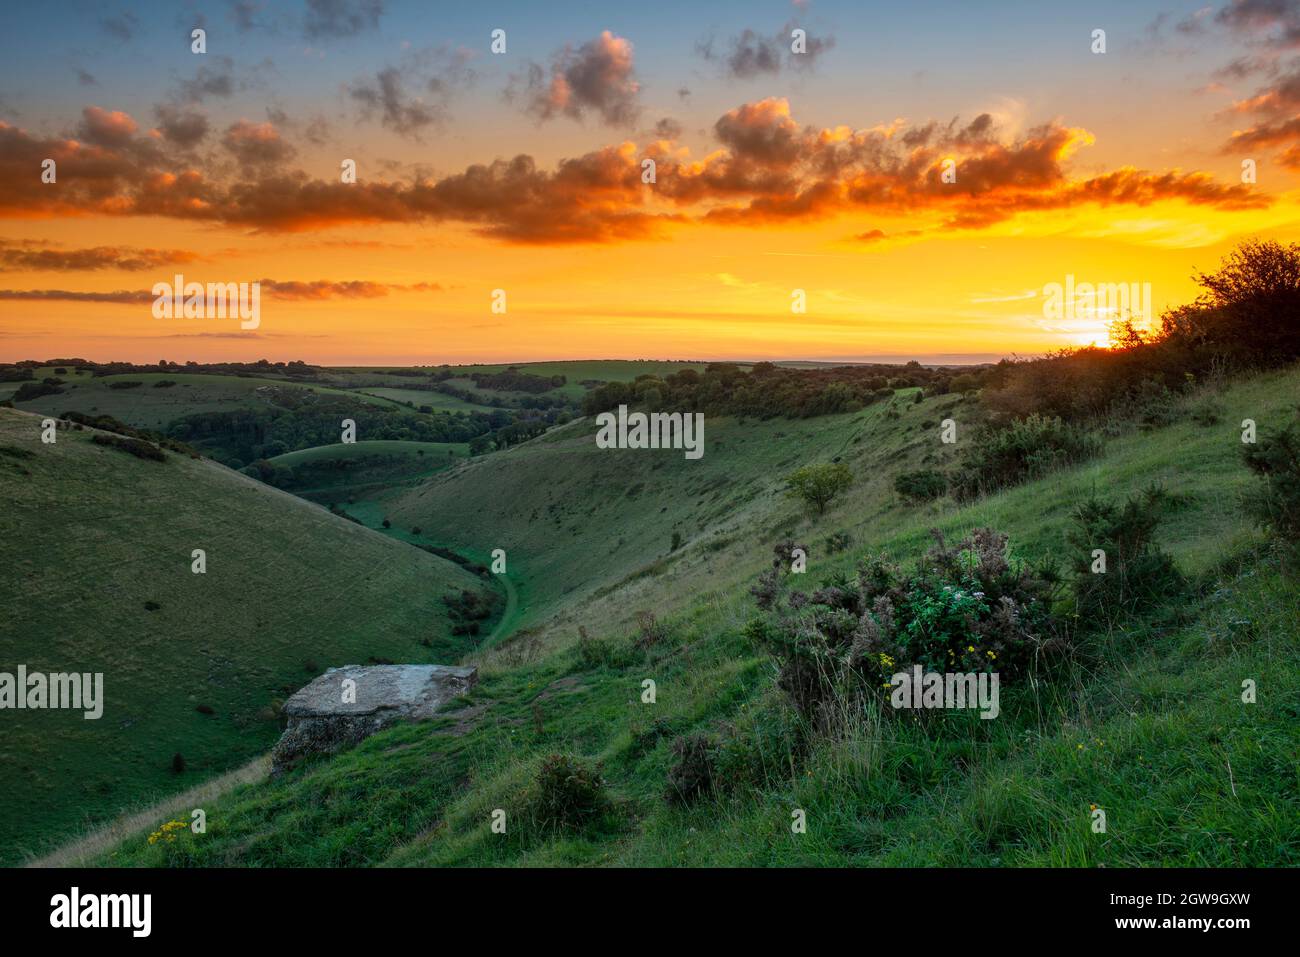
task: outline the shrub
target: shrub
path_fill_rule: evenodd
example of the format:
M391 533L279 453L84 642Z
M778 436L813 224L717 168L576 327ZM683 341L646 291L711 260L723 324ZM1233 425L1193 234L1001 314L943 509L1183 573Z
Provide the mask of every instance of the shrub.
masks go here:
M942 471L931 469L920 470L902 473L896 476L894 482L895 491L905 499L911 502L922 502L936 499L947 492L948 478Z
M91 440L98 445L119 449L139 458L153 461L166 462L166 456L164 452L152 443L139 439L110 434L96 433Z
M47 395L64 393L63 389L56 385L45 383L25 382L11 395L11 400L16 403L26 401Z
M674 761L667 773L668 783L665 796L669 802L684 805L711 791L715 783L718 745L715 739L703 733L696 732L676 739L672 746Z
M835 579L810 594L782 591L775 570L765 573L756 592L769 615L750 623L749 636L772 652L778 663L778 686L803 717L823 724L845 703L887 685L891 675L918 665L933 671L996 671L1011 680L1031 670L1041 654L1066 648L1064 629L1051 612L1057 576L1052 569L1016 562L1007 555L1007 535L982 527L951 548L936 529L934 545L909 575L881 558L862 563L855 579Z
M1094 496L1078 505L1074 512L1075 527L1066 535L1071 548L1076 602L1079 615L1091 620L1110 621L1154 607L1182 590L1184 581L1170 557L1154 544L1154 535L1172 498L1161 488L1154 486L1131 496L1121 505L1106 502ZM1094 550L1104 551L1105 572L1094 572Z
M1247 502L1256 519L1275 536L1294 549L1300 548L1300 425L1292 423L1276 433L1261 436L1256 444L1243 446L1243 457L1248 468L1263 480L1263 486L1249 496Z
M172 756L171 763L171 769L175 774L183 773L186 769L186 761L182 754L178 752Z
M960 467L952 479L952 490L957 498L965 500L1040 476L1055 468L1083 460L1097 453L1101 446L1100 440L1082 428L1063 422L1061 418L1032 414L1023 419L1014 420L999 427L987 428L967 447Z
M819 514L824 513L827 506L833 499L849 488L852 482L852 475L847 466L841 463L823 463L804 466L786 478L789 484L788 495L800 499L816 508Z
M853 540L851 534L846 531L842 530L832 534L825 539L825 543L828 554L835 554L845 550L851 545Z
M622 647L612 638L592 638L584 626L579 626L579 639L576 646L581 667L586 671L601 667L620 667L625 663L628 656L626 648Z
M571 755L551 754L543 760L526 795L526 812L536 827L546 830L574 829L584 827L609 807L604 783L598 766L593 766Z
M143 383L137 380L131 380L129 381L115 381L107 384L109 388L115 390L125 390L140 387Z

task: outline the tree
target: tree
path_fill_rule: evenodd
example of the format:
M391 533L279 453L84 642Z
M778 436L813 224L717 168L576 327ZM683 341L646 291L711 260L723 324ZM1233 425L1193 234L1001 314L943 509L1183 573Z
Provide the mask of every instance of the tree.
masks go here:
M800 499L816 508L819 514L824 514L827 505L841 493L848 489L852 483L852 474L846 465L839 463L821 463L802 467L786 478L789 485L787 493L790 497Z

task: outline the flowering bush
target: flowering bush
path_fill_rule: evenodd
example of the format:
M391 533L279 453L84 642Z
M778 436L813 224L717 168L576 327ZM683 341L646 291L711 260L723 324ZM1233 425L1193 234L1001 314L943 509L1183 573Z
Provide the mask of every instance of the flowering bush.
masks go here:
M1035 667L1041 654L1063 651L1067 640L1052 610L1057 583L1055 570L1018 563L1007 555L1007 535L982 527L952 547L936 529L934 545L909 575L882 558L862 563L855 579L836 578L810 594L784 588L780 563L764 574L752 592L768 616L752 621L749 634L772 651L779 663L778 684L805 718L820 719L828 705L887 683L892 675L918 664L928 671L996 671L1010 680Z

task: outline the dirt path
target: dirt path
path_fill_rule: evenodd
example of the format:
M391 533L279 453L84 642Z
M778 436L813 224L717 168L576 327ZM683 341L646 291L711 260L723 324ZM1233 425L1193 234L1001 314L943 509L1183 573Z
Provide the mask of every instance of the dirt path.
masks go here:
M44 856L27 862L24 867L67 867L83 865L86 861L103 853L130 837L142 834L175 815L189 820L190 812L241 784L252 783L265 779L269 771L269 756L263 755L248 764L158 803L144 810L126 815L83 836Z

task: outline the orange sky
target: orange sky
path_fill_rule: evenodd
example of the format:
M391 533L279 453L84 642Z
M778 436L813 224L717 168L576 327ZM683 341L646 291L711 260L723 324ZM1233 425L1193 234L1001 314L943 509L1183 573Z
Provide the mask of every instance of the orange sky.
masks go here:
M313 133L303 106L295 116L238 82L214 96L153 91L154 103L117 102L101 89L6 114L0 99L0 359L82 356L97 360L294 359L341 364L431 363L576 358L810 359L991 357L1106 341L1107 315L1052 319L1043 310L1047 283L1149 283L1154 314L1194 297L1193 271L1212 269L1235 242L1249 236L1299 238L1295 144L1287 140L1289 61L1279 56L1228 85L1167 59L1160 86L1143 74L1130 117L1121 108L1124 73L1098 74L1111 95L1102 103L1009 87L996 75L979 91L952 90L952 108L937 121L904 108L839 118L854 68L843 33L816 74L772 73L755 89L679 66L695 90L676 99L646 79L652 43L593 28L534 62L541 80L520 114L519 74L504 71L449 102L449 118L428 120L414 84L425 79L404 40L387 50L406 93L367 80L317 93L330 138ZM177 273L197 282L268 282L255 332L227 319L156 319L142 295ZM221 60L182 63L191 91ZM358 182L344 185L334 171L344 156L358 157ZM1240 182L1241 157L1257 160L1259 182ZM44 157L58 158L58 182L39 182ZM912 107L943 97L919 84ZM506 291L506 313L490 309L495 289ZM656 162L657 182L642 183L643 163ZM1084 50L1068 69L1097 69ZM790 309L796 289L806 294L806 313ZM950 158L957 181L941 178Z

